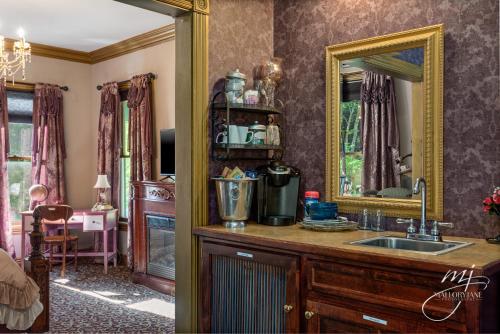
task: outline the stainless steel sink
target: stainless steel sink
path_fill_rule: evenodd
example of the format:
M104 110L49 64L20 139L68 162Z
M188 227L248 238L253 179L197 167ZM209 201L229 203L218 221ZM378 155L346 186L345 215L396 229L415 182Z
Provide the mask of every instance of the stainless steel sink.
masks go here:
M373 238L350 242L350 244L357 245L376 247L409 251L434 255L438 255L471 245L473 243L454 241L446 241L440 242L416 240L392 236L381 236Z

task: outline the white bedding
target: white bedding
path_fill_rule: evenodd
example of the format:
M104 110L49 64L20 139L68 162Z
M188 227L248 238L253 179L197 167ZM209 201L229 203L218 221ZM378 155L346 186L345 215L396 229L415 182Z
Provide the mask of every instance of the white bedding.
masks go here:
M0 324L5 324L8 329L13 330L19 330L24 331L31 327L34 322L38 316L43 310L43 304L39 301L38 297L34 302L32 306L24 310L16 310L11 308L6 305L0 304Z
M2 249L0 249L0 324L6 324L8 329L15 330L25 330L29 328L35 320L38 315L43 311L43 306L40 301L39 288L33 280L27 276L17 263Z

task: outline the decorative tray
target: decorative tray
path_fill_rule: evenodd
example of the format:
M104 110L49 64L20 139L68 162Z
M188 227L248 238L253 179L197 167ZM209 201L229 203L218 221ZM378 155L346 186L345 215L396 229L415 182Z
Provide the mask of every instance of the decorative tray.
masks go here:
M331 232L352 230L356 230L358 226L357 222L350 221L344 217L339 217L338 219L326 220L313 220L306 218L301 222L297 224L303 228L315 231Z

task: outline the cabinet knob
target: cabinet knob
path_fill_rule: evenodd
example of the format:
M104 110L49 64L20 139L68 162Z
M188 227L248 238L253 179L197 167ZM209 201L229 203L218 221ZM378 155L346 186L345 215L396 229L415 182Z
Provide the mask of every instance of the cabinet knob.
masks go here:
M306 311L305 314L304 313L306 319L308 320L312 318L314 314L314 312L308 311Z
M293 306L291 305L284 305L284 307L283 307L285 312L288 313L293 309Z

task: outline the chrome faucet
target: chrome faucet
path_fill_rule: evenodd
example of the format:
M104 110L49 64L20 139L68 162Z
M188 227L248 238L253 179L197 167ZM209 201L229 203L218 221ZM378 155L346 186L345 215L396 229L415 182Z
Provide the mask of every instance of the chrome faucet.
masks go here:
M421 191L421 221L419 229L419 235L423 236L427 234L426 231L426 183L425 178L421 177L416 180L413 191L413 194L417 194Z
M425 178L421 177L416 180L413 191L413 194L417 194L421 191L421 221L418 233L416 233L416 229L413 223L413 219L404 219L398 218L397 221L398 224L410 224L407 230L406 238L409 239L421 240L434 241L442 241L441 233L439 230L439 226L444 227L453 228L453 223L446 223L435 221L433 222L433 226L429 234L427 234L426 225L426 183Z

